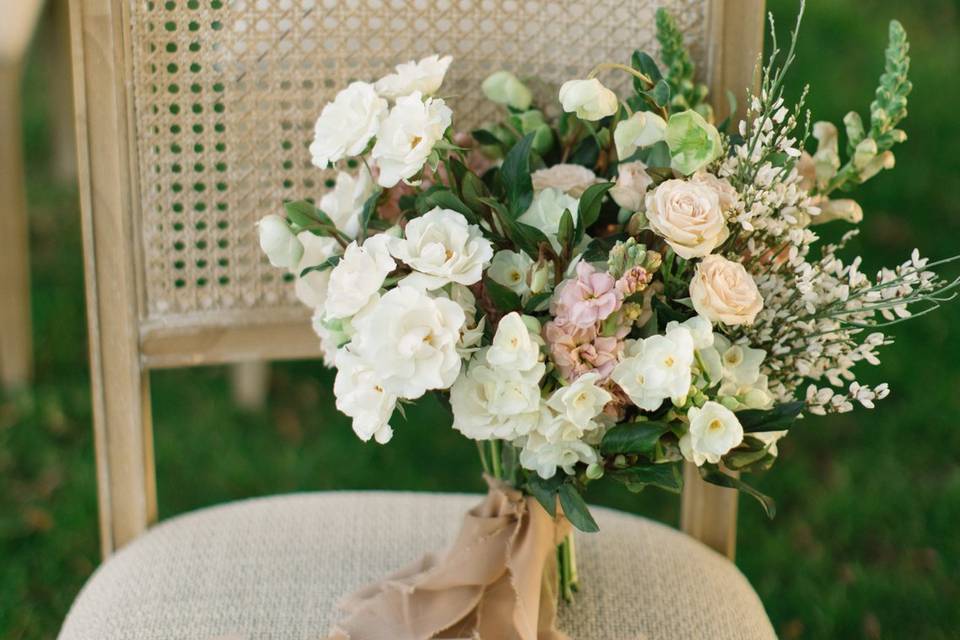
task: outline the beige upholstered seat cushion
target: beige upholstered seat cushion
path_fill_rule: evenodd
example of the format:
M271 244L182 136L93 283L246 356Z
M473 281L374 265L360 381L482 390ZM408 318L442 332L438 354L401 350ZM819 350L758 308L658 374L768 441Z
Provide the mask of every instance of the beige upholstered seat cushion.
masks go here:
M337 599L434 549L445 548L457 530L461 514L479 500L478 496L399 493L344 492L291 495L244 501L206 509L165 521L111 558L92 577L75 602L61 631L60 640L207 640L228 635L251 640L304 640L321 638L334 618ZM578 537L578 549L582 588L573 605L561 604L560 626L576 640L665 640L706 639L766 640L776 637L756 593L732 563L690 538L664 525L607 509L593 509L602 532Z

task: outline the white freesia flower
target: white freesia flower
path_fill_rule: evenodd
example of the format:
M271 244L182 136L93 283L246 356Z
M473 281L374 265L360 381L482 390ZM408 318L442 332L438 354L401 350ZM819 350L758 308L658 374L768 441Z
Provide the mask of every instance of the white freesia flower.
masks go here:
M304 252L304 248L301 242L293 232L285 219L279 215L271 214L262 218L258 223L259 241L261 248L273 266L282 268L295 269L299 263Z
M501 250L494 255L487 273L490 279L510 289L521 296L530 292L529 277L534 261L523 252L516 252L509 250Z
M486 360L493 367L511 370L526 371L536 366L540 360L540 346L532 335L520 314L516 312L511 312L502 318L499 323L490 348L486 353Z
M732 344L729 339L717 333L713 342L720 356L724 377L740 387L750 387L756 384L761 375L760 368L766 354L765 350L752 348L746 345Z
M375 187L369 173L364 168L355 176L346 172L339 172L333 189L321 197L318 207L331 218L337 228L351 238L355 238L359 231L360 219L364 204L374 192Z
M671 179L663 182L646 195L646 213L651 229L664 238L677 254L686 259L705 256L723 243L729 235L726 219L720 206L718 193L711 187L699 182Z
M398 98L395 105L383 121L372 151L372 157L380 169L377 183L386 188L394 187L400 180L408 180L420 172L435 145L442 137L452 121L452 112L440 98L429 98L424 100L421 92L416 91L409 95Z
M453 414L453 427L473 440L502 439L512 440L529 434L539 423L541 398L540 381L545 371L545 364L539 363L525 373L514 369L495 368L486 363L485 351L479 351L466 371L462 371L450 390L450 401Z
M465 317L462 307L449 299L432 297L422 290L414 287L396 287L385 294L375 303L353 318L354 335L351 347L359 356L370 362L375 362L380 384L386 391L408 399L418 398L428 390L448 388L455 380L461 368L461 360L457 347Z
M755 282L741 263L728 260L718 255L708 255L697 266L689 287L691 299L695 310L712 321L732 325L752 324L757 315L763 308L764 302Z
M484 267L488 265L494 253L490 241L485 238L477 225L469 225L463 215L453 210L435 208L429 212L410 221L404 229L405 237L392 240L390 247L392 255L411 267L416 271L402 281L404 285L420 287L433 290L452 282L464 285L473 285L481 279Z
M319 271L312 271L302 276L298 275L308 268L317 266L323 263L333 256L341 253L341 249L336 240L330 237L318 236L310 232L300 232L297 237L304 249L302 256L294 271L297 278L295 282L295 293L300 301L311 309L322 311L325 306L331 269L326 269Z
M558 469L562 469L566 474L573 474L578 463L591 464L598 462L597 453L591 445L579 440L560 440L553 442L535 431L528 436L520 453L519 459L522 467L535 472L542 478L548 479L556 475Z
M666 327L667 332L678 326L683 327L690 331L694 344L695 350L701 351L714 346L715 340L715 335L712 330L712 325L709 319L699 315L688 319L681 323L674 321L669 322ZM718 333L716 337L720 337Z
M447 71L452 61L452 56L440 57L435 54L416 62L411 61L397 65L395 73L387 75L375 83L376 90L380 95L391 99L395 99L418 91L427 96L434 94L441 86Z
M580 165L566 164L557 164L550 167L534 171L531 175L531 179L535 193L547 188L556 189L576 198L580 197L587 188L599 181L593 171Z
M368 362L352 353L348 347L340 350L336 356L337 373L334 384L334 391L337 409L353 419L353 428L358 437L365 441L375 438L378 443L384 444L391 439L393 432L389 424L397 399L395 395L385 392L380 384L375 370Z
M681 452L685 458L699 466L707 462L717 464L724 455L743 441L744 433L742 426L732 411L715 401L707 401L702 408L692 407L687 411L690 424L689 431L679 441Z
M616 113L619 107L619 101L616 94L595 78L570 80L564 83L559 90L559 99L565 112L575 112L577 116L583 120L596 121Z
M377 95L373 85L362 82L353 82L346 88L339 92L333 101L325 105L315 125L314 140L310 147L313 165L324 169L331 163L346 157L360 155L377 133L388 108L387 101Z
M528 110L534 98L529 88L512 73L508 71L502 70L493 73L484 80L481 86L481 90L488 99L496 103L506 105L521 111Z
M579 200L553 188L546 188L535 195L529 208L519 217L518 221L540 229L550 240L555 249L559 248L557 237L560 223L564 210L570 210L574 225L577 221Z
M600 378L598 374L591 372L582 375L569 385L559 387L547 401L547 405L557 413L584 430L590 430L588 427L597 416L601 414L606 404L613 399L610 393L596 384Z
M615 184L609 191L610 195L619 206L630 211L643 211L647 191L653 183L652 177L647 173L645 164L640 161L635 161L618 165L618 176Z
M636 343L631 347L630 356L621 361L613 370L611 377L623 390L635 405L646 411L655 410L668 398L681 405L692 383L692 365L694 361L694 339L690 330L682 326L675 326L662 335L654 335Z
M619 122L614 132L614 140L618 158L622 161L632 156L638 149L650 146L664 139L667 123L662 117L652 112L637 112L625 120Z
M347 318L357 313L377 297L387 275L396 268L396 264L390 256L387 245L390 240L386 235L380 234L368 238L361 247L355 241L348 245L341 260L332 270L329 280L326 313L328 318Z

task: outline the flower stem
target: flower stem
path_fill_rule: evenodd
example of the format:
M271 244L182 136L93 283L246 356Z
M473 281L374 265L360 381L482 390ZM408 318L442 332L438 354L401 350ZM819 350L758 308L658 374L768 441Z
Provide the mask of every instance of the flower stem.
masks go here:
M573 600L574 594L578 589L578 573L576 565L575 542L572 533L563 540L558 547L558 560L559 588L560 594L567 603Z
M498 479L503 479L503 475L501 449L501 444L499 440L490 440L490 454L492 475Z
M601 71L610 70L618 70L623 71L632 75L639 79L648 85L648 88L652 88L655 84L650 77L631 67L620 63L608 63L597 64L589 74L586 79L591 79L597 76Z
M487 459L485 449L485 445L481 440L476 442L480 460L484 473L489 475L491 473L489 465Z

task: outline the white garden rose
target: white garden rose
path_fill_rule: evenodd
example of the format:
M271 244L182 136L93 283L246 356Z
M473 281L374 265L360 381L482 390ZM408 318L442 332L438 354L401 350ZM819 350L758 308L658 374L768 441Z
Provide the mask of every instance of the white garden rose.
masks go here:
M380 384L386 391L407 399L419 398L428 390L448 388L456 379L461 367L461 358L456 348L466 316L458 304L446 298L433 298L424 291L413 287L396 287L385 294L375 303L353 318L354 336L350 347L367 362L375 362Z
M452 56L445 56L441 58L435 54L417 62L411 61L397 65L395 73L388 75L375 82L375 90L383 97L394 99L419 91L426 96L436 93L442 84L446 73L452 61Z
M512 73L508 71L502 70L489 75L482 83L481 90L488 99L496 103L506 105L520 111L526 111L532 104L533 96L529 88Z
M559 100L565 112L575 112L580 119L590 121L596 121L616 113L619 108L619 101L616 94L595 78L570 80L564 83L559 90Z
M449 293L442 289L437 291L436 295L445 295L452 301L459 305L465 314L465 322L461 329L461 336L458 345L458 351L464 360L469 360L472 354L478 350L484 334L485 322L485 317L477 318L476 298L468 287L454 283L449 286Z
M580 197L587 188L599 181L593 171L583 166L570 164L558 164L548 168L536 170L530 175L535 193L547 188L556 189L576 198Z
M524 371L530 370L539 363L541 355L539 341L535 340L520 314L516 312L511 312L502 318L499 323L491 345L486 354L486 360L493 367L511 370Z
M312 309L322 311L325 305L331 269L326 269L318 271L311 271L302 276L298 275L308 268L320 265L335 255L341 253L341 248L337 241L331 237L321 236L305 231L296 236L305 250L297 266L293 271L297 277L294 287L298 299L305 305Z
M341 260L332 270L329 280L326 307L326 314L329 319L347 318L355 314L376 299L387 275L396 268L396 264L390 256L387 246L390 238L382 234L367 239L361 247L356 241L348 245Z
M315 125L314 139L309 148L314 166L322 168L345 157L360 155L377 133L388 108L387 101L377 95L373 85L362 82L353 82L346 88L339 92L332 102L325 105Z
M654 411L668 398L678 405L682 404L688 393L692 382L692 367L694 360L694 340L690 330L678 325L667 330L666 335L654 335L631 344L627 356L614 368L611 377L623 390L635 405L646 411Z
M359 232L360 220L364 205L374 192L375 187L369 173L364 169L355 175L345 172L339 172L333 189L322 196L319 203L319 208L329 216L337 228L342 231L350 238L355 238Z
M628 118L619 122L614 132L614 140L618 158L622 161L631 157L638 149L650 146L664 139L667 123L662 117L652 112L637 112Z
M653 183L652 177L648 174L646 165L640 161L635 161L618 165L618 176L615 184L609 191L612 198L620 207L629 211L643 211L647 191Z
M547 404L552 410L561 415L584 431L590 430L590 426L596 417L601 414L605 406L613 399L610 393L596 384L600 378L597 373L591 372L582 375L569 385L559 387L547 400Z
M485 351L480 350L468 368L462 372L450 390L450 401L453 414L453 426L467 437L476 440L501 439L512 440L527 435L539 424L541 398L540 381L545 371L545 365L541 362L526 372L492 367L486 363Z
M549 479L556 475L558 469L562 469L566 474L573 474L578 463L593 464L599 460L595 448L584 442L576 439L551 441L534 430L527 438L520 453L519 459L522 467L535 472L543 479Z
M470 286L480 280L484 269L489 263L493 255L492 243L484 237L478 226L469 224L464 216L458 212L438 207L410 221L404 229L405 238L394 238L389 246L392 255L416 270L401 282L406 286L416 286L432 290L437 289L451 282Z
M568 195L559 190L551 188L546 188L535 195L529 208L518 218L519 222L532 226L542 231L553 244L555 249L559 248L557 237L560 223L564 210L570 210L574 225L577 221L579 200Z
M271 264L275 267L290 269L295 269L300 262L304 252L304 248L301 242L293 232L285 219L279 215L271 214L261 218L257 225L258 229L260 247L267 256Z
M522 296L530 292L529 277L534 261L523 252L516 252L509 250L501 250L494 255L487 273L490 279Z
M646 215L652 230L664 238L677 254L686 259L705 256L723 243L730 236L726 220L720 206L718 193L712 188L701 183L675 179L663 182L646 195Z
M395 105L383 121L371 156L379 168L378 184L388 189L402 180L407 180L418 174L422 169L435 144L441 139L452 121L452 112L441 99L431 98L424 100L421 92L416 91L409 95L398 98Z
M763 307L763 299L753 279L741 263L728 260L718 255L711 255L704 258L697 266L689 288L692 302L696 312L714 322L719 322L729 325L752 324L756 317Z
M681 452L686 459L700 466L707 462L715 464L720 462L721 457L743 442L744 432L742 426L734 413L716 401L707 401L701 408L691 407L687 413L690 424L689 431L679 441Z
M334 391L337 409L353 419L353 431L364 441L369 441L371 437L381 444L388 442L392 436L393 432L389 422L396 405L397 397L384 391L373 366L363 359L358 357L348 347L338 350L336 357L337 372L334 384Z

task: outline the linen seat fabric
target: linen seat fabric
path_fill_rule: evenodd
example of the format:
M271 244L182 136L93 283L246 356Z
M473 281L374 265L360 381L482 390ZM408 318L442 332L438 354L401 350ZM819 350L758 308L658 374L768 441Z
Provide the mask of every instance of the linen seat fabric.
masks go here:
M453 540L464 512L481 499L475 495L386 492L326 492L253 499L204 509L164 521L107 560L93 575L76 600L59 635L60 640L212 640L225 637L247 640L304 640L321 638L337 617L336 602L343 596L417 559L426 552L445 549ZM759 598L739 570L725 558L678 531L646 519L603 508L593 508L601 533L577 536L581 589L572 604L560 603L560 627L575 640L665 640L704 639L768 640L776 637Z

